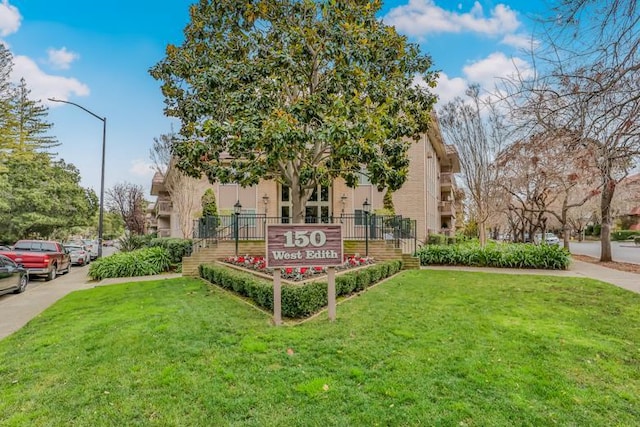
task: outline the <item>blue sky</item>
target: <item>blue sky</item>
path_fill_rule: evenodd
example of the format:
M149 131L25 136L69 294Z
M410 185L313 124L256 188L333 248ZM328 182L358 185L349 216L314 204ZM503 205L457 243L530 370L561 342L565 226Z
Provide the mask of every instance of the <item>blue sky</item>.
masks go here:
M149 152L154 138L171 130L172 121L163 116L163 100L158 83L148 73L149 68L163 58L166 45L181 43L183 30L188 21L188 8L195 0L172 0L167 2L114 0L97 4L76 0L0 0L0 39L14 55L13 80L25 78L33 99L40 99L50 107L49 119L54 125L52 132L62 144L58 149L59 157L77 166L81 172L82 184L99 192L102 132L102 122L72 105L47 102L50 97L74 102L107 119L107 145L105 183L107 189L118 183L129 182L142 185L148 193L152 174ZM433 58L434 68L442 72L436 92L443 103L463 93L468 83L474 82L491 89L495 77L512 73L516 65L522 70L530 69L528 58L520 49L530 43L532 27L531 15L542 2L523 1L415 0L384 1L381 19L407 36Z

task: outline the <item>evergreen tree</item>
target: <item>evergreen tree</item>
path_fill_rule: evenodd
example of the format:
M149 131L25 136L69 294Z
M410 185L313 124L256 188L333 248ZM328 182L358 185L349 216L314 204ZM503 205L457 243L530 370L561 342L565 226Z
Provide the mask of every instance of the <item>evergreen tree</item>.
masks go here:
M0 175L0 195L3 201L0 205L0 240L11 243L20 238L30 236L47 238L60 230L67 230L77 226L87 226L92 224L98 207L98 199L94 191L81 187L79 171L73 165L60 161L52 163L47 154L34 152L30 158L19 156L11 156L7 161L8 172Z
M15 89L10 80L10 76L13 65L12 54L4 45L0 43L0 172L6 171L6 166L7 154L11 147L12 143L11 130L15 125L14 117L12 113L12 102L14 98Z
M12 113L14 114L16 121L11 133L14 139L12 148L13 154L30 157L35 152L48 154L51 157L58 153L51 152L51 149L60 145L56 138L48 134L53 125L52 123L46 121L48 109L38 101L31 100L29 96L31 91L27 87L23 77L16 89L12 105Z

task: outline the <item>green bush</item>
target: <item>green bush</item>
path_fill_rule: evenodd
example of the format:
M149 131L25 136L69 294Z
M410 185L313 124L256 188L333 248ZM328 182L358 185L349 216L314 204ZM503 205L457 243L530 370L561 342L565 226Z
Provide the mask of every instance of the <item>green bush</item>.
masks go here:
M640 234L638 231L632 230L617 230L619 231L612 232L611 235L611 240L616 241L625 241L635 236L639 236Z
M172 264L180 264L183 257L191 256L192 248L192 239L170 238L154 238L149 243L149 247L163 247L169 253Z
M144 248L149 246L150 241L156 236L150 235L142 235L128 234L118 239L118 249L122 252L129 252Z
M562 269L567 269L570 262L570 254L563 247L556 245L503 244L490 243L483 247L474 243L442 246L428 246L421 248L418 252L421 265L449 265L472 266L508 268Z
M447 236L440 234L429 234L426 243L429 245L442 245L446 243L447 241Z
M101 258L91 263L89 269L88 276L95 280L101 280L106 278L123 277L130 277L152 275L168 271L171 265L170 255L164 248L158 247L141 249L129 252L122 252L116 253L110 256Z
M273 310L273 295L272 282L255 276L248 272L239 271L220 264L204 264L199 266L199 273L202 278L221 287L251 299L258 306L268 310ZM326 281L316 281L303 284L292 284L286 283L282 285L281 301L283 317L294 318L301 318L309 316L326 306L328 301ZM345 296L364 289L374 283L398 272L402 267L402 261L389 261L377 264L336 275L336 297Z

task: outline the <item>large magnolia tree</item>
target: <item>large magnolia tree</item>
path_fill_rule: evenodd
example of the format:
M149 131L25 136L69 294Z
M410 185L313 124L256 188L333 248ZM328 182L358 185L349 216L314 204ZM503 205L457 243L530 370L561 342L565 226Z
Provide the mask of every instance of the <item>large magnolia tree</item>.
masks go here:
M429 88L435 85L435 73L430 71L431 59L376 17L382 1L243 0L201 1L190 7L190 22L184 30L185 40L181 46L168 45L165 58L150 70L151 75L162 82L166 114L181 120L180 139L174 148L178 168L195 177L206 175L211 182L236 182L243 186L255 185L260 179L272 179L291 188L293 220L303 222L306 201L317 186L342 176L350 186L355 186L362 169L378 188L398 189L406 179L409 161L407 154L413 138L426 131L435 99ZM425 85L415 85L420 78Z

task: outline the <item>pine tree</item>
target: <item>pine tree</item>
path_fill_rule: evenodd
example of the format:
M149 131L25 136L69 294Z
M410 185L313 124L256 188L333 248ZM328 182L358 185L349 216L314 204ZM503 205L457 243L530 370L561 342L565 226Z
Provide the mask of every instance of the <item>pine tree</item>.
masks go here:
M10 80L10 76L13 66L12 54L4 45L0 43L0 172L5 171L6 169L7 154L11 148L13 139L11 130L15 125L14 117L12 113L12 102L14 98L15 89Z
M22 78L16 90L15 96L13 100L12 111L16 119L15 126L11 135L15 138L13 142L13 153L16 155L25 155L29 156L36 152L41 153L46 153L51 157L57 155L50 150L60 144L55 137L47 134L54 124L46 121L48 109L39 102L29 98L30 92L26 85L24 78Z

